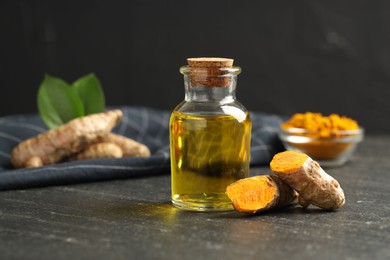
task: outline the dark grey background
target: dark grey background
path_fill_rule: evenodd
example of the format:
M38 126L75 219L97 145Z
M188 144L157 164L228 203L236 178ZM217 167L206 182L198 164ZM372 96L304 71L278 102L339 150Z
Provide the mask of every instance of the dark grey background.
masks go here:
M243 73L239 76L238 97L249 110L289 115L296 112L312 111L326 113L338 113L357 119L370 133L377 134L390 133L389 113L390 81L390 2L385 0L335 1L300 0L294 1L135 1L42 1L0 0L0 85L1 89L0 116L36 112L36 93L45 73L61 77L70 82L89 72L95 72L103 84L108 105L140 105L171 110L183 97L183 80L177 69L186 63L186 57L208 56L234 57L236 65L243 67Z

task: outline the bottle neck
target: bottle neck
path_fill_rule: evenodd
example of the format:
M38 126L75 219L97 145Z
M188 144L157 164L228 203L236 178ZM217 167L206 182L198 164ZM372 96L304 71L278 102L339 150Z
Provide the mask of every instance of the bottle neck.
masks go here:
M188 75L184 75L185 95L185 101L202 102L213 102L228 103L234 101L236 98L236 93L237 75L229 76L229 84L226 86L208 86L202 85L195 81Z

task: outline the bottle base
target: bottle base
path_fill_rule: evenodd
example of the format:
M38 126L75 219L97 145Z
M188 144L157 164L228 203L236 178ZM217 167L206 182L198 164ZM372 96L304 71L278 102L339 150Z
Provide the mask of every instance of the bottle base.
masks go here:
M172 199L172 204L176 207L183 210L194 211L207 212L226 211L230 211L234 210L234 209L229 199L227 199L225 193L221 199L219 195L217 198L214 196L210 196L206 197L202 194L197 196L191 195L192 196L184 195L175 195Z

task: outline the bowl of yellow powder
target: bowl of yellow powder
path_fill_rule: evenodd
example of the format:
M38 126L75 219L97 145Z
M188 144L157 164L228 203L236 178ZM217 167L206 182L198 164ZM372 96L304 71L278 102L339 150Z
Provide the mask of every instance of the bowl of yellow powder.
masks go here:
M279 136L287 150L296 150L305 153L315 160L319 162L321 166L330 167L342 166L351 156L357 147L357 144L363 140L364 133L364 129L353 119L335 114L324 116L320 113L315 113L307 112L294 114L289 120L281 124Z

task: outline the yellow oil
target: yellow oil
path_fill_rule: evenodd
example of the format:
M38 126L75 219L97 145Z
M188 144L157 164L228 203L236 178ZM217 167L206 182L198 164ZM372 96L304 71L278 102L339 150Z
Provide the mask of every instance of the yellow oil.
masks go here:
M248 113L241 112L241 116L225 115L216 115L204 116L185 114L178 112L173 112L170 123L171 127L171 167L172 189L172 201L174 205L180 208L191 210L204 211L220 211L233 209L231 202L225 193L228 185L239 179L244 178L249 176L251 122Z

